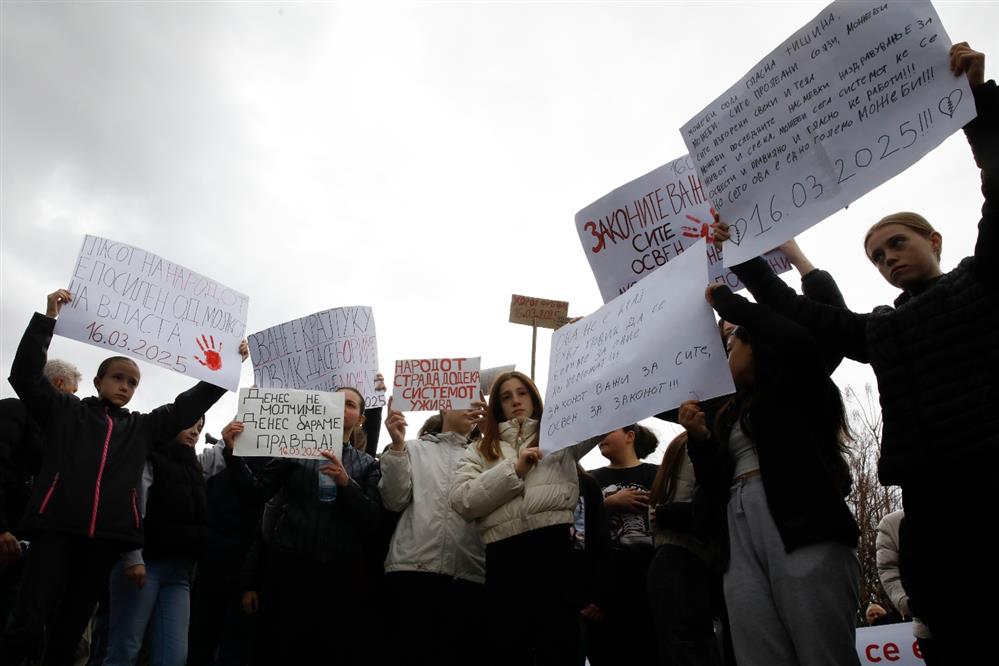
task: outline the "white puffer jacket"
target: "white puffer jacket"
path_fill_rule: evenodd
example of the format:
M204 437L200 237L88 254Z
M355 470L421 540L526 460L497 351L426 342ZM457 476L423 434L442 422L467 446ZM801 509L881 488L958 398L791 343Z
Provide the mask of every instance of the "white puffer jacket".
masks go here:
M403 512L393 535L385 563L385 572L410 571L440 574L482 584L485 579L485 550L479 531L451 509L448 496L459 462L464 454L468 439L452 431L438 435L428 434L417 440L407 441L403 452L387 448L381 457L381 477L379 488L384 506L390 511Z
M499 424L502 457L498 460L486 460L475 446L469 446L459 464L450 496L451 506L468 521L478 521L484 543L488 544L529 531L554 525L572 523L579 492L576 462L603 439L597 437L545 456L521 480L516 474L514 465L523 446L531 442L538 431L538 420L528 419L522 421L512 420Z

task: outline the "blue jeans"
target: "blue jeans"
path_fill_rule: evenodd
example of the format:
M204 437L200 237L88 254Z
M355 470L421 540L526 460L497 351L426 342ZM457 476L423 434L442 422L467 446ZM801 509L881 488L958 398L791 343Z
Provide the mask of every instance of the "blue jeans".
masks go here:
M146 579L142 588L137 587L133 582L124 577L121 562L115 564L110 577L110 619L107 656L105 666L129 666L136 663L148 624L151 666L184 666L187 659L188 637L190 614L190 579L193 563L189 560L152 560L145 563Z

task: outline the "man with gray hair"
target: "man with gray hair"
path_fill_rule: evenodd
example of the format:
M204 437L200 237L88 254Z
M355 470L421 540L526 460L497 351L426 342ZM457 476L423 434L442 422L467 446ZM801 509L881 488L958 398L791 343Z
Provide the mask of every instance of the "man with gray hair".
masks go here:
M65 393L76 394L83 374L72 364L66 361L58 359L51 359L45 365L43 369L43 374L56 389Z
M19 399L11 398L0 400L0 627L4 626L15 602L23 567L17 529L31 492L33 478L39 468L41 455L40 427L27 412ZM65 393L76 394L82 376L76 366L63 360L53 359L44 365L43 374L56 389Z

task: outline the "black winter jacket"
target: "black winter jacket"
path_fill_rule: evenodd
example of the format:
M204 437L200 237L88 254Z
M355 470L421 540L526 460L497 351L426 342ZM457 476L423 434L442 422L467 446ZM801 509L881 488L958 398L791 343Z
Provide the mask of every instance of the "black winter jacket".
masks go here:
M149 489L146 502L144 559L190 558L195 559L203 553L208 539L206 495L206 484L193 447L172 441L162 449L151 452L149 460L153 470L153 482Z
M345 444L341 460L351 480L345 488L338 488L335 502L323 503L318 496L318 469L327 461L274 458L255 476L244 463L226 448L225 455L228 472L247 495L248 500L266 500L281 491L281 505L277 510L277 521L270 534L265 535L270 546L326 563L334 562L361 573L364 568L365 557L378 526L382 508L378 485L381 475L377 460Z
M749 329L752 335L753 358L758 369L764 365L784 364L785 371L771 374L779 378L765 387L757 386L757 396L748 416L752 429L751 437L755 445L768 506L787 552L814 543L832 540L856 548L859 529L844 499L843 463L835 450L817 445L821 437L831 436L816 427L816 396L801 390L801 386L812 386L828 381L828 358L823 355L813 337L802 327L774 313L767 307L751 303L723 287L714 292L715 308L724 319ZM728 502L733 470L727 441L721 441L713 435L705 441L688 440L688 453L694 465L699 487L703 488L706 500L719 509Z
M152 442L171 440L201 416L225 393L225 389L202 382L177 397L174 403L160 407L145 415L117 408L95 397L82 399L57 391L42 374L55 323L55 319L35 313L18 347L9 380L30 414L38 423L44 423L42 464L22 524L23 532L56 532L118 542L123 551L143 546L142 522L136 499L142 471Z
M24 511L30 497L34 477L38 472L41 456L41 436L39 427L28 414L22 402L15 398L0 400L0 534L10 531L16 535Z
M808 328L825 348L872 366L877 378L883 417L883 429L879 475L883 485L904 485L908 479L934 473L941 460L965 463L999 447L999 301L994 282L999 266L999 93L994 80L973 89L979 116L964 128L981 173L984 201L975 253L915 294L903 293L892 307L882 306L867 315L829 307L798 296L758 258L732 268L758 301Z

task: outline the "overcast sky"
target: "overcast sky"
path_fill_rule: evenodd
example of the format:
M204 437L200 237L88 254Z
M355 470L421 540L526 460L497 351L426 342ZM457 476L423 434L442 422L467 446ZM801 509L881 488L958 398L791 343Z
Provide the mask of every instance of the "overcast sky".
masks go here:
M519 2L362 3L3 2L0 6L0 313L0 368L6 377L23 327L52 290L65 286L86 232L140 246L249 294L248 333L336 305L364 304L374 307L382 368L389 376L395 358L482 355L484 367L511 363L530 371L531 329L507 323L511 293L570 301L570 315L586 315L602 303L573 226L574 212L627 181L687 152L677 129L826 4L798 2L525 3ZM981 203L978 176L963 134L956 134L912 168L801 236L800 243L816 265L832 270L853 310L867 310L896 296L863 256L862 233L882 215L902 209L920 211L944 233L944 270L972 252ZM999 69L999 3L995 2L936 2L949 36L988 53L987 77ZM142 383L130 407L144 411L170 400L192 381L145 363ZM75 362L84 374L80 395L93 394L90 380L105 351L57 337L49 354ZM874 382L869 369L847 361L834 377L840 385ZM231 393L209 415L208 429L217 434L236 408ZM540 331L537 375L543 392L551 331ZM663 440L655 463L675 429L655 421ZM410 418L413 434L426 413ZM594 452L583 465L603 464ZM242 383L253 383L248 363ZM14 395L5 381L0 396Z

